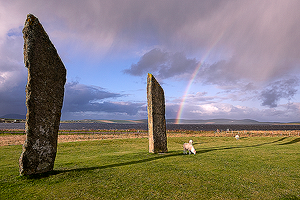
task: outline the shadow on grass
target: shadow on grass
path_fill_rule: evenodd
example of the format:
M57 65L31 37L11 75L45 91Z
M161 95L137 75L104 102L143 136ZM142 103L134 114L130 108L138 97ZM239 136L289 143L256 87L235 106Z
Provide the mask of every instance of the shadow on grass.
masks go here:
M180 151L182 153L179 153L179 151L170 151L172 152L155 154L157 156L145 159L131 161L118 163L108 165L91 167L81 168L70 169L62 170L54 170L50 172L46 172L46 173L32 175L22 176L22 178L27 179L39 179L48 177L52 175L55 175L68 172L77 172L93 170L100 169L104 169L108 168L117 167L123 166L136 164L148 162L165 158L170 157L180 156L184 156L184 154Z
M148 162L165 158L171 157L182 156L187 156L182 153L182 151L171 151L167 153L155 154L155 157L153 157L145 159L131 161L112 164L108 165L91 167L60 170L53 170L53 171L41 174L30 175L26 176L22 176L21 178L28 179L39 179L63 173L70 172L77 172L93 170L99 169L103 169L123 166L136 164ZM285 137L278 140L271 142L253 145L243 146L230 147L218 148L213 148L201 150L197 150L197 154L200 154L218 150L223 150L234 149L245 148L256 147L279 142L284 140L288 137ZM298 138L294 140L286 143L280 144L278 145L281 145L292 144L300 141L300 138Z
M271 144L279 142L284 140L288 137L283 137L285 138L282 138L278 140L276 140L272 142L263 143L254 145L242 146L229 147L219 148L215 148L200 150L196 152L198 153L206 153L211 151L222 150L235 149L244 148L257 147L269 144Z
M286 145L293 144L299 142L300 142L300 138L297 138L293 140L292 141L281 144L277 144L280 145Z
M52 171L43 173L30 175L22 175L18 177L21 179L40 179L48 177L54 175L59 174L54 170Z

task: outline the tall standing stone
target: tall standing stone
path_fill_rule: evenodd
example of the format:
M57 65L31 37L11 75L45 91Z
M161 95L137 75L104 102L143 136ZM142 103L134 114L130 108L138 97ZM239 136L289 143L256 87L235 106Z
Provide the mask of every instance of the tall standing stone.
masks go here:
M149 152L152 153L166 152L168 151L167 146L166 123L165 118L165 103L164 92L162 88L152 74L148 74L147 81L147 96L148 108L147 106L148 114L148 123L149 145Z
M64 94L64 87L66 80L66 70L54 46L37 18L33 14L28 14L23 30L24 46L24 61L25 65L28 69L28 80L26 88L26 101L27 111L25 128L26 134L26 140L23 146L23 150L19 161L20 175L29 175L47 172L53 170L57 149L57 140Z

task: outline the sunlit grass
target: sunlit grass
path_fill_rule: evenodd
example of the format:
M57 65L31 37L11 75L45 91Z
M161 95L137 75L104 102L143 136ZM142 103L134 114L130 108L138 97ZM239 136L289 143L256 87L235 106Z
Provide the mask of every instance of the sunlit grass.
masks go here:
M178 137L168 139L168 145L169 153L163 154L148 154L148 139L144 138L138 139L124 139L63 143L59 143L54 172L46 174L26 177L20 177L18 173L18 161L22 146L6 146L0 147L0 199L300 199L300 137L260 137L235 139L231 137ZM194 146L197 151L197 155L183 155L182 144L190 139L194 139Z

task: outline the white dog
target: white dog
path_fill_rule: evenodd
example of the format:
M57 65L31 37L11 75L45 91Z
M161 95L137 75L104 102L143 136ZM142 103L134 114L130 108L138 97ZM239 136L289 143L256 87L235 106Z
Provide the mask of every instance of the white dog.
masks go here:
M239 135L237 135L234 137L238 140L239 139Z
M190 155L192 153L195 154L196 154L196 151L191 143L184 143L183 145L183 149L184 155L185 153L186 155L188 150Z

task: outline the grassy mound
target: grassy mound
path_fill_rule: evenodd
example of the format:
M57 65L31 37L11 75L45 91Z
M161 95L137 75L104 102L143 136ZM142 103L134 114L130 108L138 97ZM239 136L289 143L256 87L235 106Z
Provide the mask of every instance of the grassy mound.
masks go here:
M21 145L0 147L0 199L192 199L300 199L300 137L266 137L242 138L238 140L230 137L177 137L168 139L168 145L169 153L163 154L148 154L148 139L144 138L63 143L59 143L54 172L40 175L20 177L18 173L18 160L22 149ZM190 139L194 139L194 146L197 151L197 155L182 155L182 144Z

